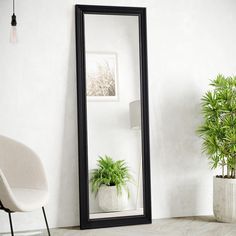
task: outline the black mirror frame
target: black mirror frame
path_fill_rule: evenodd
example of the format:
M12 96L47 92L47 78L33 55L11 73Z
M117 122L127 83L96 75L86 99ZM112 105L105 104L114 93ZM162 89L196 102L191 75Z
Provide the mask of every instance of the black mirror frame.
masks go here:
M149 123L148 100L148 80L147 57L146 17L146 8L126 7L103 6L91 5L75 5L76 37L76 56L77 64L76 62L77 74L77 103L78 125L78 142L79 164L80 214L80 228L83 229L108 227L129 225L142 224L147 224L152 222L151 215L151 193L150 170L150 159L149 136ZM143 168L142 172L143 180L143 199L144 215L139 215L94 219L89 219L89 200L88 157L87 132L87 119L86 96L85 62L85 47L84 24L84 14L125 15L138 16L139 22L140 74L140 86L141 114L142 126L141 130L142 140L142 164Z

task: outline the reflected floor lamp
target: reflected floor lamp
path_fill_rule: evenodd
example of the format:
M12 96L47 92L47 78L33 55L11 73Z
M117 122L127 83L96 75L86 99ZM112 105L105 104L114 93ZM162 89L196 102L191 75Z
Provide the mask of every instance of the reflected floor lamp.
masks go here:
M130 128L133 130L141 131L141 113L140 104L140 100L135 100L129 104L130 124ZM142 156L141 154L141 157L139 161L138 174L137 192L136 199L136 211L138 208L138 203L140 188L141 176Z

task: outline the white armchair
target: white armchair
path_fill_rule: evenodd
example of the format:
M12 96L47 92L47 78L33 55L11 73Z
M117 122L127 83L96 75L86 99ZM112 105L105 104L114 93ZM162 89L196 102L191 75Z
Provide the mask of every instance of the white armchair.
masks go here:
M42 207L44 217L46 224L48 235L50 235L50 231L48 225L44 207L48 200L48 188L47 181L44 169L42 164L38 156L30 149L26 146L9 138L0 135L0 208L8 213L11 231L11 235L14 236L14 233L12 224L11 213L16 212L23 212L32 211Z

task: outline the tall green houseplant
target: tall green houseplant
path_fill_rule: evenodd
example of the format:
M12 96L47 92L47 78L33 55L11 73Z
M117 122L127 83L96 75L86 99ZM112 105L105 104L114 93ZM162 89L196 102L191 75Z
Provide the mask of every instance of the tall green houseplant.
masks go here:
M201 105L203 117L203 121L202 125L198 128L197 132L203 139L203 152L207 154L213 169L220 167L222 171L221 177L226 178L236 178L236 77L225 77L222 75L218 75L216 79L212 80L210 85L213 87L213 90L209 91L203 96Z

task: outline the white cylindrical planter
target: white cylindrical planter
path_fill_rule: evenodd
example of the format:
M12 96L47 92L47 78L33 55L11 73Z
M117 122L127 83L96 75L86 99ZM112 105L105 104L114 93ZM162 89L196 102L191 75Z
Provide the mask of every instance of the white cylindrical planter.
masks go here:
M214 177L213 180L213 210L217 221L231 223L236 223L236 179L230 179L218 178Z
M99 188L98 195L98 202L99 206L104 212L108 212L121 211L126 210L128 203L128 196L127 192L123 190L122 193L123 194L117 194L117 191L116 186L109 186L103 185Z

